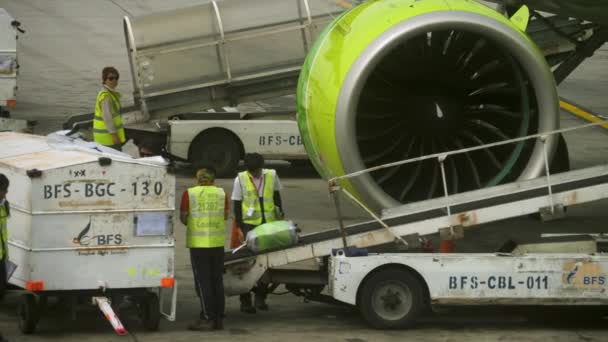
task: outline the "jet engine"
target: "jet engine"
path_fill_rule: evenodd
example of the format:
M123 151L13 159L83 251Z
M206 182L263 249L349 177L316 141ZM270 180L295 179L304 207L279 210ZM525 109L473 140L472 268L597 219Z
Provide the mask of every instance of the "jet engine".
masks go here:
M553 76L541 52L524 32L525 24L509 18L478 2L466 0L382 0L366 2L338 16L317 39L304 64L298 84L298 124L308 153L314 165L324 178L330 178L391 162L483 145L556 129L559 125L559 104ZM544 173L544 144L551 159L557 144L557 137L551 137L543 142L539 139L516 142L449 156L444 162L446 183L449 195L518 180L536 178ZM441 170L436 158L379 170L343 180L342 184L372 208L380 209L445 195Z

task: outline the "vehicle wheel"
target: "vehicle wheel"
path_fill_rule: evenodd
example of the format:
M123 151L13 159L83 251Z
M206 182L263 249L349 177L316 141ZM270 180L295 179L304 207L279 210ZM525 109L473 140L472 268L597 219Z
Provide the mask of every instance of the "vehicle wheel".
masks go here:
M379 329L385 329L404 328L413 325L424 309L424 292L420 281L413 275L406 271L391 269L379 271L364 282L359 301L359 308L364 319L373 327Z
M197 165L197 163L211 165L216 169L217 176L221 177L232 176L236 173L240 156L240 149L238 143L235 138L224 132L216 131L205 134L194 142L190 160Z
M154 293L150 293L143 298L140 306L142 322L145 329L150 331L154 331L158 330L160 321L160 306L159 299L158 295Z
M20 300L17 310L18 316L18 321L19 327L22 333L26 334L30 334L34 332L39 319L39 309L36 297L31 294L22 294Z

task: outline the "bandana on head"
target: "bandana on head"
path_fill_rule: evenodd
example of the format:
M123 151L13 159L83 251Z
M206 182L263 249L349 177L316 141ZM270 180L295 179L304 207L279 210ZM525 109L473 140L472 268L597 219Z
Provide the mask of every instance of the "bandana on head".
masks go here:
M198 183L202 183L213 182L214 180L214 175L206 169L199 169L196 174L196 178Z

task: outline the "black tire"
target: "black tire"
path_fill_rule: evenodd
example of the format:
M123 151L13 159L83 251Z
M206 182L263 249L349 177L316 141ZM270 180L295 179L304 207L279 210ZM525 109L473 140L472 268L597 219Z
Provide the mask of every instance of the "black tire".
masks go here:
M241 155L240 154L240 147L235 138L228 133L220 131L211 131L197 138L193 145L190 155L190 161L196 165L212 165L216 170L218 177L229 177L235 175Z
M362 315L366 322L376 329L387 329L406 328L412 326L420 315L424 312L425 302L423 287L419 280L411 273L403 270L391 269L381 270L371 275L364 283L360 293L359 304L359 308Z
M30 334L34 332L40 316L38 303L36 297L31 294L22 294L17 309L18 322L20 331L25 334Z
M155 331L159 329L160 319L161 316L160 311L160 306L159 299L158 295L154 293L150 293L143 297L140 307L141 313L142 323L145 329L149 331Z

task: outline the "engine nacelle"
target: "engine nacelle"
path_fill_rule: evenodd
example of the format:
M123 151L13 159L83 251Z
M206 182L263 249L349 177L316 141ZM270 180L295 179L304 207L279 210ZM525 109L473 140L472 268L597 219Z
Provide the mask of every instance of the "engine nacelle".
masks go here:
M308 153L316 168L325 179L390 162L486 144L556 129L559 125L559 104L553 76L541 52L519 27L502 15L480 3L464 0L382 0L367 2L344 13L326 28L307 57L298 83L298 123ZM536 178L544 173L543 144L540 140L529 140L448 157L444 163L448 190L452 194L522 179ZM439 165L436 160L428 160L372 172L346 180L342 184L371 207L377 209L392 207L399 204L443 196L444 192ZM557 138L546 139L549 158L554 154Z

